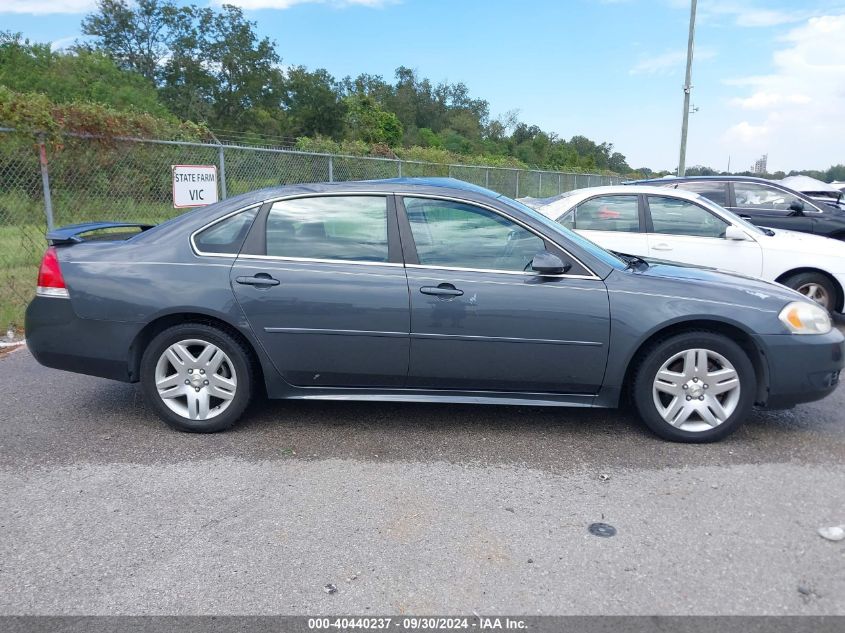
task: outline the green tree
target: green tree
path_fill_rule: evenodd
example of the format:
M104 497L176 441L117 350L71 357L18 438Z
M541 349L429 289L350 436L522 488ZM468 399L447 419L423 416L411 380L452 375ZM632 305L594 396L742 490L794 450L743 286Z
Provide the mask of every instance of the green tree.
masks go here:
M170 0L137 0L131 5L125 0L98 0L97 11L83 18L82 29L84 34L96 38L96 48L105 52L124 68L140 73L149 80L156 80L160 63L169 55L171 40L170 35L174 24L178 22L180 15L185 15L185 10L178 7Z
M396 146L401 142L403 131L402 125L395 113L385 111L372 97L357 94L347 97L346 102L347 109L346 122L347 136L354 140L360 140L366 143L383 143L389 146Z
M20 34L0 33L0 84L20 93L43 93L56 103L69 103L75 101L83 101L108 105L120 110L133 108L159 116L167 115L167 110L159 101L155 85L139 74L121 69L108 57L101 53L82 49L63 52L52 51L49 44L34 44L22 39Z
M347 104L340 98L340 89L333 77L324 68L310 73L303 65L289 70L284 83L285 95L283 99L289 123L289 129L292 136L327 136L338 139L343 135Z

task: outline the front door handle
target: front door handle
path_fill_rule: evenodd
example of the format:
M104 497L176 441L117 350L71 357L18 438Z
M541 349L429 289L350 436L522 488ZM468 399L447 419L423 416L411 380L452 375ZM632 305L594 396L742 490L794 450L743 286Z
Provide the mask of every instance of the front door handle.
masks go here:
M661 251L669 251L674 250L672 246L666 243L660 243L658 244L657 244L652 247L654 250Z
M461 296L465 293L451 284L446 283L442 283L437 286L425 286L420 288L420 292L423 294L444 297L454 297Z
M245 285L250 285L258 287L265 287L276 286L280 284L280 281L265 273L259 273L254 276L240 276L235 279L237 283Z

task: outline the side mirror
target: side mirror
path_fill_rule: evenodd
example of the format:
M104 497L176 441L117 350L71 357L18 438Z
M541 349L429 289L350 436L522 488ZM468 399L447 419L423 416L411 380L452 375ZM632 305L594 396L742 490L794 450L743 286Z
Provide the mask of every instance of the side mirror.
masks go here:
M750 241L750 239L746 233L740 228L734 225L729 225L726 229L725 233L725 237L727 240L738 241Z
M791 202L789 206L789 210L795 212L795 215L802 215L805 208L805 204L803 200L796 199Z
M548 251L543 250L537 253L533 258L531 264L532 270L540 274L550 275L566 273L571 267L571 263L565 262L558 256Z

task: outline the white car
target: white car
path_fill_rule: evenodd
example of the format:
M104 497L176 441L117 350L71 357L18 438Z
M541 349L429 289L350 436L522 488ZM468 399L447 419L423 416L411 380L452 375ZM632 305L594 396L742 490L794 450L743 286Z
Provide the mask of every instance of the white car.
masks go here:
M524 203L609 250L645 258L659 259L714 268L781 283L813 299L831 311L842 312L845 299L845 242L803 233L756 227L715 203L694 193L649 186L627 185L575 190L550 199L524 199Z

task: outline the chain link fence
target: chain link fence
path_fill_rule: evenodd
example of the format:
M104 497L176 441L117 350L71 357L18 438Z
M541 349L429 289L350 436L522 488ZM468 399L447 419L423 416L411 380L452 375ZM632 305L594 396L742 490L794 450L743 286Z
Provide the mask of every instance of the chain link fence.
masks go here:
M430 163L382 158L306 153L288 150L184 142L124 139L101 139L73 136L63 137L61 144L44 144L39 138L0 128L0 333L10 324L22 328L24 308L34 293L38 264L45 248L44 233L47 227L100 220L158 223L185 211L173 208L171 165L217 165L220 199L265 187L306 182L333 182L400 177L454 177L512 197L547 197L577 188L619 183L620 178L615 176Z

